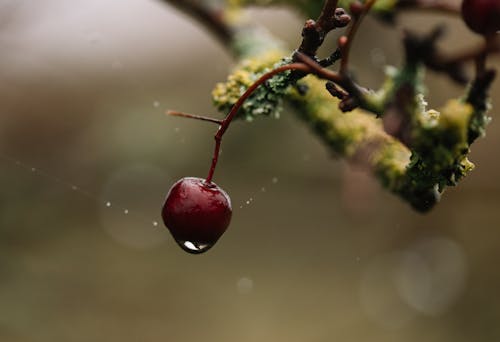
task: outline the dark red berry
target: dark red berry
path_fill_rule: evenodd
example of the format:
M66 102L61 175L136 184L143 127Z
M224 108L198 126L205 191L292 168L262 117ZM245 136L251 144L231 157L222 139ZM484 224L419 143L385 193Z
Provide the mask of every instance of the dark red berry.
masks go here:
M226 230L231 220L232 212L230 199L226 192L213 183L207 183L204 179L188 177L180 180L175 183L169 191L162 210L163 221L181 248L190 253L197 254L205 252L213 246Z
M462 17L469 28L475 32L484 35L491 35L500 30L500 0L464 0L462 4Z

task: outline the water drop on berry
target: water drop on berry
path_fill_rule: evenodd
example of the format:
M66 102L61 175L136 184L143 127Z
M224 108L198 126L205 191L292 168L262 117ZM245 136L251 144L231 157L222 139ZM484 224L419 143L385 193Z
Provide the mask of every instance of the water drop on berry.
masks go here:
M168 194L165 201L162 212L163 221L180 247L187 252L194 254L199 254L207 251L213 246L226 230L230 222L232 213L230 198L223 190L213 183L207 183L204 179L188 177L180 180L173 185Z
M179 245L180 245L182 249L190 253L195 254L199 254L204 252L211 248L213 245L209 244L205 244L188 241L176 240Z

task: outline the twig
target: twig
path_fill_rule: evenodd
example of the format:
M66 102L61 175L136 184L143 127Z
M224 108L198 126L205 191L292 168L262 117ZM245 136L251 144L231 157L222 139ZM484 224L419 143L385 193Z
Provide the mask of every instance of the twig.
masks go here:
M344 27L350 23L350 16L341 8L337 8L338 0L326 0L321 13L316 21L311 19L306 21L302 31L302 35L303 39L298 51L302 52L311 57L315 56L319 47L321 46L327 34L331 31L336 28Z
M311 71L310 72L321 78L332 82L342 87L345 91L339 89L328 82L326 86L328 91L335 97L340 98L339 108L343 111L351 111L359 105L364 103L364 96L368 91L368 90L358 85L353 81L348 73L335 72L324 68L318 63L308 56L300 52L296 51L294 55L294 59L303 63L309 67Z
M326 58L319 61L318 63L323 67L328 67L332 65L337 61L341 59L341 53L340 49L337 48L331 55Z
M355 36L360 25L366 15L370 10L376 1L377 0L368 0L362 5L355 2L351 5L351 10L353 13L353 23L350 27L347 36L339 38L339 46L341 50L342 60L341 59L340 73L347 73L348 71L349 56L351 47ZM354 10L354 6L358 6L357 10Z
M206 181L207 183L211 183L215 170L220 152L220 148L223 136L226 131L239 110L243 104L259 86L265 83L269 79L278 74L288 70L299 70L306 73L311 71L308 66L301 63L292 63L274 69L263 75L256 81L244 92L233 106L230 112L222 122L217 132L214 137L215 141L215 146L212 161Z

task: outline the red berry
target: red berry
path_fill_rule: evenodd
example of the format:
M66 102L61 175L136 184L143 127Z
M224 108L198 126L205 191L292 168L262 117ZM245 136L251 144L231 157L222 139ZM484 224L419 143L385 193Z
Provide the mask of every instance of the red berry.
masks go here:
M485 35L490 35L500 30L500 0L464 0L462 4L462 16L465 22L470 29L477 33Z
M190 253L197 254L205 252L212 247L226 230L231 220L232 212L230 199L226 192L213 183L207 183L204 179L188 177L180 180L175 183L170 190L166 198L162 211L163 221L181 248Z

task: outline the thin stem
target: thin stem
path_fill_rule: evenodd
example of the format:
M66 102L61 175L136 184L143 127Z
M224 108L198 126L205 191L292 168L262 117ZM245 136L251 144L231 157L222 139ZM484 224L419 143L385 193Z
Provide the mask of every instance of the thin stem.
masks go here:
M341 52L342 58L340 68L340 73L346 73L348 70L349 56L353 41L359 27L362 21L373 5L375 4L376 0L367 0L363 5L363 9L359 15L353 15L353 19L354 21L349 30L345 41L342 40L342 36L339 40L341 43Z
M324 68L328 67L332 65L336 62L341 59L341 52L339 48L337 48L331 55L324 59L319 61L319 64Z
M213 118L209 117L191 114L186 113L177 111L170 110L166 112L167 115L181 117L195 119L202 121L205 121L215 123L221 125L223 122L223 120Z
M263 75L247 89L234 105L229 113L223 121L214 137L215 141L214 153L208 175L205 182L207 183L211 183L219 157L222 138L232 121L243 104L257 88L269 79L278 74L288 70L299 70L308 73L312 70L307 65L300 63L292 63L277 68Z
M360 86L356 85L348 75L322 68L320 64L315 61L311 58L304 54L296 51L294 58L298 61L307 65L310 69L310 73L313 73L319 77L326 80L331 81L339 85L343 88L348 91L349 95L357 98L362 101L362 95L364 91Z
M211 165L205 182L209 185L212 181L218 161L223 136L229 127L232 121L244 103L253 93L257 88L276 75L289 70L300 71L306 74L313 73L319 77L336 83L348 90L351 95L357 98L361 98L362 90L359 86L355 85L350 78L324 68L318 63L306 55L297 51L294 57L301 62L284 65L273 70L263 75L256 81L241 95L228 114L223 120L219 120L207 117L189 114L173 111L168 112L169 115L179 116L213 122L220 124L219 128L214 137L215 141L215 145Z

